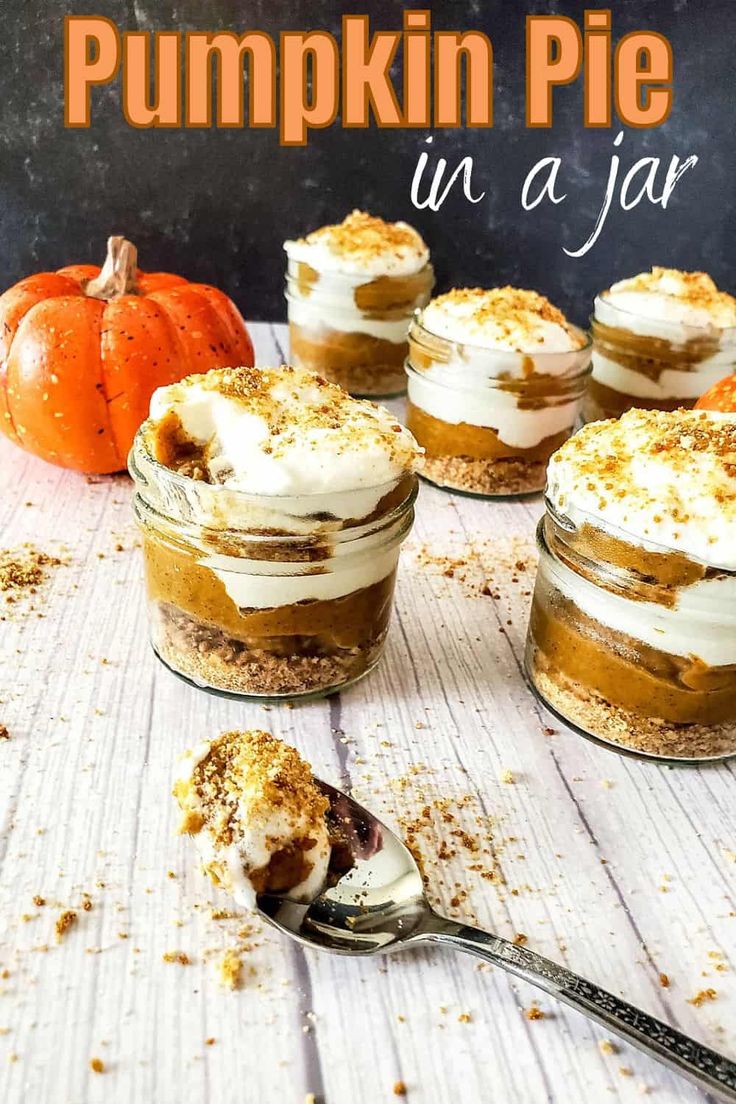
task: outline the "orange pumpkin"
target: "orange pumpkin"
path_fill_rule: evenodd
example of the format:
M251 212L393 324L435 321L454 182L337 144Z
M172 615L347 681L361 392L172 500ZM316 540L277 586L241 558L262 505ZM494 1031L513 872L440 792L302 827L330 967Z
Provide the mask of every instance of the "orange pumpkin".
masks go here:
M137 249L122 237L110 237L105 266L75 265L25 278L0 296L0 430L23 448L57 465L91 473L109 473L123 469L135 432L146 417L152 391L194 372L204 372L213 367L253 365L253 346L239 311L221 290L167 273L143 273L137 269Z
M701 396L696 403L696 409L700 409L727 412L736 412L736 374L720 381Z

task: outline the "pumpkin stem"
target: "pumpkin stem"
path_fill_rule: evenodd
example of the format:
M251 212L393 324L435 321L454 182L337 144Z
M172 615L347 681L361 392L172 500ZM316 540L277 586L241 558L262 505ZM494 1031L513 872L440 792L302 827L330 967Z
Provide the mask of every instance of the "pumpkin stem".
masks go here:
M108 301L127 294L137 294L137 248L122 236L111 236L107 243L107 255L103 266L98 276L88 281L85 287L85 294L90 297Z

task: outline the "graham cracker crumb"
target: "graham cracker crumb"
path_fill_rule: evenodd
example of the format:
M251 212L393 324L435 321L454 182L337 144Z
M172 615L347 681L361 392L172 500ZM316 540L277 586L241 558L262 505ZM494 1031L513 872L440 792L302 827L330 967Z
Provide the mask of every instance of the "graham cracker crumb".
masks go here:
M707 1002L711 1002L716 1000L718 995L716 990L712 988L708 988L700 991L692 998L687 1001L695 1007L700 1007Z
M89 1065L92 1071L98 1074L102 1074L105 1070L105 1066L103 1061L98 1057L94 1057L90 1059Z
M77 921L77 913L73 910L64 910L58 918L55 925L56 941L61 942L67 932Z
M5 724L0 723L0 740L10 740L10 735L9 730Z
M664 972L660 972L659 977L659 983L662 988L670 988L670 980L668 975Z
M406 1096L408 1091L406 1085L403 1081L399 1080L394 1083L392 1091L395 1096L401 1097Z
M242 960L237 951L230 949L224 953L219 965L219 975L221 984L231 990L239 989L241 982L242 965Z
M46 902L45 898L39 895L35 895L32 899L34 906L41 907L45 906Z
M172 951L170 952L165 952L162 956L164 962L171 963L176 962L183 966L187 966L191 964L191 961L189 957L185 952L179 951Z
M532 1006L524 1011L526 1019L532 1021L544 1019L546 1017L546 1013L535 1004L532 1004Z
M601 1053L605 1055L610 1055L618 1053L619 1049L615 1043L609 1039L602 1039L598 1045Z
M422 477L438 486L487 496L533 494L543 489L546 477L546 462L517 457L513 458L479 459L462 456L444 456L440 457L424 457L420 471Z
M35 593L38 587L47 579L47 568L60 566L62 562L59 558L40 551L30 544L26 544L21 549L0 551L0 592L4 592L9 596L7 600L12 601L12 595L16 593Z
M405 222L389 222L356 208L345 217L342 223L326 225L299 239L299 244L324 244L332 253L365 262L388 255L396 255L402 258L416 256L419 264L426 259L427 247L416 230Z

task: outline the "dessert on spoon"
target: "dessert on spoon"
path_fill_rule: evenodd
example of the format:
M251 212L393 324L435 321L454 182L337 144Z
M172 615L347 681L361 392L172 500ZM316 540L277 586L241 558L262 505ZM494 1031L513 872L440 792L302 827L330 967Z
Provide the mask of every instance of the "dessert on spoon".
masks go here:
M231 732L202 744L185 758L174 791L184 813L182 831L192 833L201 847L210 876L281 931L304 945L344 955L362 956L397 950L426 942L440 943L473 954L531 983L578 1010L704 1088L736 1102L736 1064L652 1016L528 948L439 915L429 906L418 865L398 836L347 795L316 779L298 752L265 732Z

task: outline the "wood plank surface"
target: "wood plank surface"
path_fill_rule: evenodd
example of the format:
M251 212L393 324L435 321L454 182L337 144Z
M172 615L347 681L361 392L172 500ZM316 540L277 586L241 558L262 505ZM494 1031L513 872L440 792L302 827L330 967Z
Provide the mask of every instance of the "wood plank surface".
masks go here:
M0 1099L8 1104L165 1104L183 1101L223 1104L302 1103L309 1092L325 1104L391 1102L398 1081L415 1104L506 1104L632 1102L646 1093L667 1104L706 1099L684 1082L625 1046L607 1047L604 1032L520 982L445 950L420 951L362 962L305 952L248 917L212 918L231 905L199 873L191 841L176 834L178 815L170 790L174 761L185 748L230 727L263 727L296 744L320 776L353 791L395 827L430 804L432 823L419 834L433 897L449 915L466 917L509 938L525 934L528 944L736 1058L736 992L732 960L736 927L736 810L733 766L667 769L601 750L559 726L536 704L522 678L522 659L540 501L489 503L421 487L416 524L403 553L394 620L383 664L369 678L338 697L288 708L227 701L190 689L158 664L148 646L141 560L126 476L92 480L45 465L1 441L0 446L0 533L4 550L29 542L64 559L37 594L0 608L0 719L10 736L0 744ZM283 327L254 326L259 363L279 362L286 339ZM217 978L222 954L238 946L243 950L243 986L231 992ZM77 910L77 921L57 944L54 925L63 909ZM459 829L477 842L477 852L450 834ZM432 861L448 838L456 854ZM704 989L716 998L690 1003ZM163 959L180 951L189 964ZM527 1018L534 1000L544 1016Z

